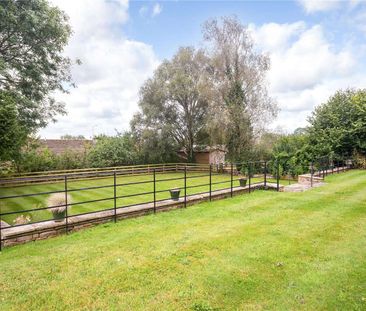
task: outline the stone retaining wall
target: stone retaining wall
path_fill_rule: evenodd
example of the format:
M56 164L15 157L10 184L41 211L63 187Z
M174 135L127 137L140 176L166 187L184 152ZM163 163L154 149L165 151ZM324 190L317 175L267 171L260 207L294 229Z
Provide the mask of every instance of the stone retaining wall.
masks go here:
M103 211L82 215L68 217L66 224L66 220L59 222L52 220L37 223L18 226L11 226L6 228L2 228L1 233L1 238L6 240L2 241L2 246L10 246L25 243L31 241L40 240L66 233L76 231L99 224L122 219L146 215L154 212L154 203L147 203L123 208L117 208L115 213L114 209ZM176 201L169 199L156 203L156 211L161 212L184 207L184 197ZM204 193L187 197L186 206L193 205L210 199L209 193ZM231 196L231 189L225 189L212 192L211 200L223 199ZM251 190L260 189L275 190L278 185L271 183L267 183L265 188L263 183L258 183L251 186ZM249 192L249 186L244 187L233 187L233 195L237 195ZM280 186L280 191L283 191L283 186Z

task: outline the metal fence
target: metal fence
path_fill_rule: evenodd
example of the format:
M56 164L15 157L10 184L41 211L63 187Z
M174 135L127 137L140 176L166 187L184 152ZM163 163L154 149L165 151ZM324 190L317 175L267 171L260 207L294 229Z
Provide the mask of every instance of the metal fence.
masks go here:
M187 198L199 194L208 194L209 201L215 192L223 190L229 191L232 197L234 189L240 187L237 183L240 177L246 179L249 194L255 185L262 184L264 188L271 182L274 189L280 191L280 162L268 161L250 161L241 163L229 163L217 165L203 165L179 164L149 167L147 171L145 166L137 172L150 178L148 180L128 182L119 182L117 177L126 176L126 169L115 169L111 171L103 171L103 176L97 175L101 172L94 172L94 177L100 177L111 180L111 184L74 188L69 187L71 181L82 178L79 172L71 173L62 175L58 174L54 177L47 175L47 181L59 182L61 189L50 191L6 195L0 196L0 208L8 200L17 200L27 198L32 198L60 193L64 194L64 204L2 212L0 209L0 220L6 217L29 213L33 214L39 212L57 208L65 208L65 213L62 226L67 234L69 230L69 217L91 214L103 211L112 211L111 220L117 222L117 210L141 204L153 204L153 213L157 211L159 202L165 201L170 198L157 199L157 195L170 192L172 188L158 190L157 186L161 183L177 181L183 181L183 186L179 188L182 192L183 206L187 207ZM313 178L317 176L325 177L328 173L333 173L346 164L345 160L334 161L324 157L310 162L305 171L311 175L311 187L313 183ZM76 202L68 202L69 194L84 191L96 191L100 189L110 189L113 194L108 196L95 199ZM110 202L110 207L108 208L69 215L69 208L76 205L101 203L99 202ZM122 190L130 186L140 186L148 184L152 186L150 191L143 191L132 194ZM149 196L150 200L132 204L118 204L118 201L139 196ZM49 218L29 223L12 225L12 227L19 227L54 220ZM19 186L16 181L23 182L25 177L12 178L13 183L16 187L4 187L0 189L15 189ZM44 183L44 176L26 176L32 179L32 184L37 182ZM3 243L8 240L1 235L2 227L0 222L0 251ZM198 178L206 180L202 183L189 185L190 181ZM205 188L205 192L200 190L189 195L187 190ZM212 181L214 176L223 176L224 180ZM179 173L181 177L171 177L168 173ZM158 180L157 174L165 176ZM12 185L8 182L1 184Z

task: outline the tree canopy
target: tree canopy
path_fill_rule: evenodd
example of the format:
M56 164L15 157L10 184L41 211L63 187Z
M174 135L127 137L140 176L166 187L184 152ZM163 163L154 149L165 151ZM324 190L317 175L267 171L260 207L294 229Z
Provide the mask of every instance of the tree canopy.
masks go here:
M309 139L309 149L312 154L325 155L332 152L339 155L351 155L355 152L359 153L366 154L366 89L357 90L351 89L337 91L326 103L315 108L309 120L310 126L308 127Z
M243 25L235 18L225 17L221 24L215 19L207 22L203 28L203 34L207 44L204 50L196 50L190 47L180 48L171 60L165 60L155 72L153 77L145 82L140 91L140 113L136 115L132 123L132 131L142 137L144 131L154 131L157 136L168 134L173 138L177 146L186 150L189 162L193 160L193 146L200 144L225 144L228 148L231 160L243 160L251 151L255 136L264 123L274 117L277 111L277 106L267 93L265 75L269 67L269 60L266 56L256 52L247 27Z
M259 133L264 124L277 115L277 105L268 94L265 76L269 68L269 58L265 55L257 52L255 48L247 26L241 24L237 18L223 17L221 21L214 19L208 21L204 24L203 31L204 39L208 43L207 50L212 70L211 80L212 84L213 100L211 104L211 118L208 126L211 138L214 142L227 145L229 156L232 160L241 160L248 157L255 135Z
M10 94L14 100L18 122L30 133L52 121L57 114L65 112L63 104L56 101L53 96L54 91L66 92L72 84L70 70L72 62L69 58L63 55L63 50L66 45L71 34L71 29L68 23L68 18L62 11L43 0L29 0L25 1L3 0L0 3L0 92Z
M206 87L205 74L207 67L207 58L203 52L190 47L180 48L170 61L166 60L159 66L152 77L145 82L140 91L140 100L139 105L141 112L137 114L132 122L133 129L139 129L139 137L146 136L146 131L155 132L157 136L164 137L160 134L168 133L174 140L178 146L185 148L189 159L193 161L193 147L197 140L201 131L205 129L205 118L207 117L208 99L208 95Z

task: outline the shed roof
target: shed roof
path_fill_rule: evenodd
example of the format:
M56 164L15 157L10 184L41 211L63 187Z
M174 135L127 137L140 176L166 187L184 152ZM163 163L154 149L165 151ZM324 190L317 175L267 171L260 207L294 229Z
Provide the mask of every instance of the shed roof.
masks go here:
M81 139L43 139L41 140L40 141L41 147L46 147L51 151L56 154L61 154L67 150L69 150L77 152L81 152L85 151L86 146L92 144L93 144L93 140Z

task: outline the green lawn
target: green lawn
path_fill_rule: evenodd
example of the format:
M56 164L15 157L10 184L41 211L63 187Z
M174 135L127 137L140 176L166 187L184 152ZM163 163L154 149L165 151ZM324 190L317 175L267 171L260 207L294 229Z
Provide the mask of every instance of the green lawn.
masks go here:
M108 198L113 198L114 187L79 191L72 192L73 189L100 186L113 185L113 177L100 179L69 181L68 186L73 203ZM38 208L47 207L47 199L50 195L37 195L37 196L0 200L0 206L3 213L16 211L20 211ZM0 188L0 196L5 196L64 190L64 182L55 183L32 185L8 188ZM176 180L162 181L166 179L182 178L184 173L165 173L156 175L156 191L166 190L168 191L157 193L156 199L159 200L171 198L168 189L177 187L184 188L184 180ZM69 214L70 215L113 208L114 204L113 199L95 203L79 204L71 207ZM124 196L133 194L144 193L153 191L153 183L143 183L117 187L117 196ZM153 201L153 194L137 196L117 199L117 207ZM207 172L188 172L187 187L200 185L209 183L209 177L198 177L203 175L207 175ZM128 176L121 176L117 178L117 184L133 183L153 180L152 174L148 175ZM213 174L211 183L227 181L228 182L217 184L212 186L212 191L230 187L230 175L226 174ZM51 213L46 210L42 210L23 214L31 216L32 221L46 220L52 218ZM187 189L187 195L209 191L209 186L202 186L193 188ZM21 214L14 215L5 215L2 219L11 224L15 218ZM234 176L234 186L239 186L238 176ZM254 178L251 182L258 182L263 181L263 178ZM268 179L269 182L275 182L275 180ZM288 181L281 181L281 183L288 183ZM181 195L184 195L183 190Z
M357 170L327 177L327 185L302 193L279 193L271 191L260 191L219 201L203 203L183 209L102 225L65 236L8 248L0 254L0 310L223 310L366 310L366 172Z

